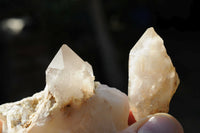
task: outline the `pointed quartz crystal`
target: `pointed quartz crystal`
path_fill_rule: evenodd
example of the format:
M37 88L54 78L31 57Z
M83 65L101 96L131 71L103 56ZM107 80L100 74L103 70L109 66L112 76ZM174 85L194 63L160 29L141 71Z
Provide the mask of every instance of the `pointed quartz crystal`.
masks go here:
M74 52L66 45L63 45L58 52L48 67L46 71L46 89L56 98L55 101L61 104L66 104L70 101L76 101L76 103L78 103L84 99L88 99L89 97L93 95L94 85L94 79L92 67L86 62L85 62Z
M153 28L146 29L146 31L135 45L131 50L129 56L129 83L128 94L132 111L137 121L138 120L148 115L160 112L168 112L169 108L169 103L178 86L179 82L178 76L169 56L168 56L162 40L160 36L155 32Z

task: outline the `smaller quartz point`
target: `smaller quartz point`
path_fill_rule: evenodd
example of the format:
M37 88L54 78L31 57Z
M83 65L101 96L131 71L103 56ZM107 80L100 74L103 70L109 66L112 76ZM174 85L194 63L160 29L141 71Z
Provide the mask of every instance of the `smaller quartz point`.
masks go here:
M63 45L55 56L54 58L48 67L46 71L46 89L55 97L56 103L57 101L60 105L65 104L67 105L69 101L76 101L76 104L80 104L78 103L85 101L82 99L87 99L93 95L94 89L94 79L92 67L88 63L83 61L77 54L70 49L67 45Z
M169 104L171 99L177 88L179 83L179 78L169 56L168 56L162 40L160 36L155 32L153 28L146 29L146 31L135 45L131 50L129 56L129 80L128 95L130 102L131 109L137 121L148 115L160 112L168 112L169 108Z

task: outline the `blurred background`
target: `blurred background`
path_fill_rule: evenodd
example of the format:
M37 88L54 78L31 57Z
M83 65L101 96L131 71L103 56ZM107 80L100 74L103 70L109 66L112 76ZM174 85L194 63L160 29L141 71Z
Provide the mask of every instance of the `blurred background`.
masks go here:
M186 132L195 132L200 131L200 90L199 86L200 64L199 40L200 32L199 5L197 0L59 0L55 1L51 0L0 0L0 45L1 71L0 79L1 83L0 100L0 104L7 102L12 102L31 95L44 89L45 83L45 70L62 44L66 44L72 48L81 58L90 63L93 67L96 80L113 87L116 87L127 94L128 72L128 57L129 51L148 27L154 27L156 31L164 40L166 48L179 75L181 82L179 87L171 102L169 113L175 116L182 124Z

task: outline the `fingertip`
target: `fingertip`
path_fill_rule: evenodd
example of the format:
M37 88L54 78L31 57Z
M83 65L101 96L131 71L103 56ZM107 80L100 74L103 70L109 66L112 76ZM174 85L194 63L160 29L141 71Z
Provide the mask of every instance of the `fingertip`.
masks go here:
M2 121L0 119L0 133L2 133Z
M141 126L141 127L138 131L138 133L184 133L183 128L179 122L172 116L168 114L164 113L159 113L154 115L153 115L145 124Z
M138 121L130 126L124 130L119 133L184 133L184 131L182 125L172 116L168 114L164 113L159 113L157 114L151 115Z

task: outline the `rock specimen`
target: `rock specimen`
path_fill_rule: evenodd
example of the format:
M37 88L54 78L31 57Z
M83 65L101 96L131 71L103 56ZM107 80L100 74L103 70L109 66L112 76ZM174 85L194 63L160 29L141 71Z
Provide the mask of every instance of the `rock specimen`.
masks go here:
M162 40L160 36L155 32L153 28L146 29L146 31L135 45L131 50L129 56L129 83L128 94L130 102L131 109L137 121L138 120L148 115L160 112L168 112L169 108L169 104L171 99L177 88L179 83L179 78L169 56L168 56Z
M128 127L129 103L136 119L138 120L150 114L160 112L167 112L169 103L179 83L178 77L164 47L162 39L158 36L152 28L149 28L144 34L131 51L129 61L129 89L128 96L116 89L103 85L98 82L94 82L94 79L92 67L86 62L85 62L66 45L62 46L46 70L46 85L44 90L29 97L17 102L4 104L0 106L0 133L83 133L115 133Z
M114 133L128 127L127 120L128 122L129 108L128 97L117 89L106 86L94 81L93 71L91 66L86 62L85 62L72 51L67 45L63 45L54 58L46 70L46 86L44 90L32 96L17 102L5 104L0 106L0 118L3 122L2 133L75 133Z

